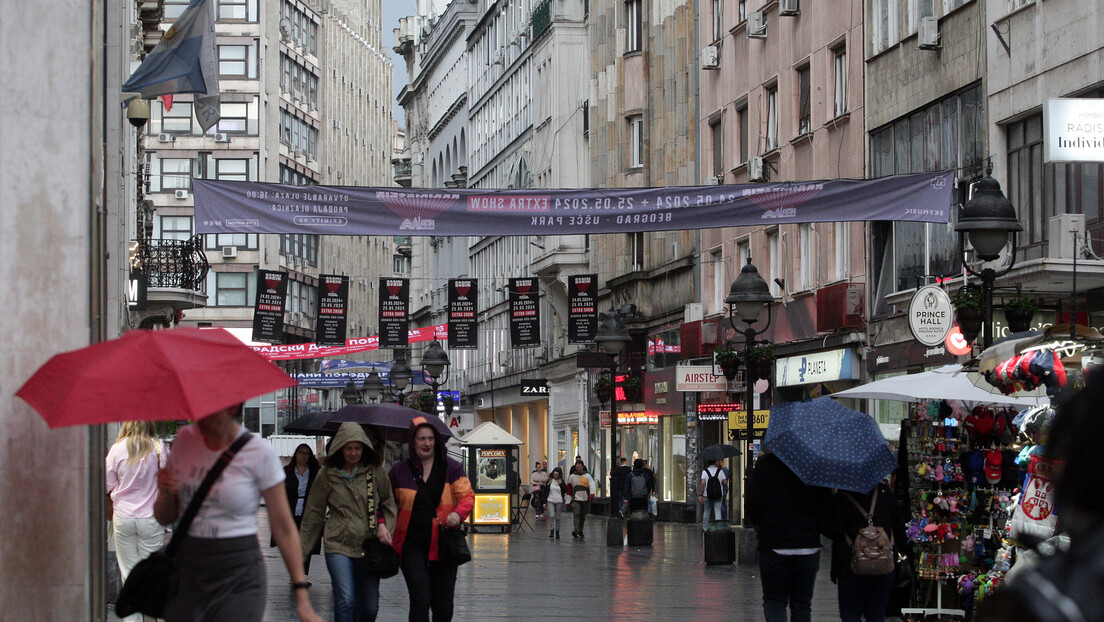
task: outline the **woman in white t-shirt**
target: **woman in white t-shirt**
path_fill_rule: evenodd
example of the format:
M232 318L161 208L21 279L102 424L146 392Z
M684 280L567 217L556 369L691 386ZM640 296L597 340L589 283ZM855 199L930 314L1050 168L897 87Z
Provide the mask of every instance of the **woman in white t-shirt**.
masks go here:
M284 491L282 466L271 444L260 439L252 439L244 444L219 477L204 500L175 557L165 615L166 622L202 620L213 622L260 622L264 615L266 587L265 569L259 547L257 514L261 497L265 500L272 533L288 570L297 599L297 612L302 621L321 622L310 604L298 535ZM237 404L214 413L178 431L167 467L158 472L158 494L153 513L161 524L168 525L179 519L206 475L224 450L245 431L237 420L243 405Z

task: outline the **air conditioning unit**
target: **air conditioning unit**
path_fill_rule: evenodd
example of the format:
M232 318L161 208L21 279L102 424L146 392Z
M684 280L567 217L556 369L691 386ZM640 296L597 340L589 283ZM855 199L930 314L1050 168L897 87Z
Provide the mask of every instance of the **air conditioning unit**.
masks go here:
M709 176L704 179L704 185L718 185L723 176Z
M221 254L224 259L232 259L237 257L238 253L237 247L233 246L225 246L221 248Z
M828 332L840 329L862 328L865 324L865 299L864 284L860 283L840 282L819 289L816 293L816 307L817 311L816 328L818 332Z
M1081 214L1067 214L1055 215L1049 219L1048 234L1048 247L1047 258L1052 259L1072 259L1076 256L1081 257L1078 253L1078 249L1083 247L1085 240L1085 216Z
M765 39L767 36L767 23L765 14L761 11L754 11L747 16L747 20L746 33L748 38L756 38Z
M189 195L188 190L182 189L176 189L175 192L175 198L182 200L187 199Z
M159 142L166 143L175 142L176 138L174 135L166 133L160 133L158 137Z
M701 65L703 69L717 69L719 66L719 48L715 45L710 45L702 49L701 54Z
M937 17L922 17L918 29L918 47L921 49L931 50L940 48L940 37Z
M749 181L757 182L766 181L765 168L765 164L764 159L760 156L754 156L749 158L747 165L747 175Z
M779 0L779 14L782 16L794 16L798 15L800 11L799 0Z
M290 315L290 320L293 322L297 322L302 321L303 315L301 312L292 312Z
M219 132L214 135L214 139L216 143L230 143L230 135L223 132Z

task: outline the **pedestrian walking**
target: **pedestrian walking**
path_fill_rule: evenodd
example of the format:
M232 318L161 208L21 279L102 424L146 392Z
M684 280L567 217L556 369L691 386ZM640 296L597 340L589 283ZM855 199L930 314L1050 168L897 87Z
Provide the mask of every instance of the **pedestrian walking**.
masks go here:
M301 527L306 500L320 467L319 463L312 448L304 442L296 448L289 464L284 467L285 481L285 491L289 506L292 510L293 517L297 530ZM320 554L320 540L310 550L304 553L304 572L308 575L312 555ZM270 540L270 548L277 545L273 536Z
M635 459L632 470L626 478L623 490L623 497L627 498L629 513L640 512L648 513L650 496L655 490L654 476L651 471L647 469L645 461L641 459Z
M723 467L723 459L718 459L704 469L701 476L699 501L703 503L703 531L707 531L711 522L724 520L724 490L728 480Z
M106 456L106 484L108 495L108 516L112 523L112 531L121 582L125 582L132 568L140 561L163 546L165 530L154 517L154 505L157 495L157 471L167 463L168 454L162 442L154 437L154 424L147 421L129 421L123 423L116 440ZM129 622L136 622L144 619L140 613L123 618Z
M617 503L619 507L619 512L624 517L628 512L627 498L625 494L625 482L632 470L628 463L627 457L620 457L618 466L611 469L610 473L611 503Z
M397 508L388 476L373 445L359 424L343 422L334 437L329 453L306 502L300 535L304 556L316 546L321 535L326 541L325 561L332 582L335 622L374 622L378 614L380 576L377 568L369 567L364 552L366 540L376 538L388 547L392 544L391 528L396 524Z
M530 475L530 484L531 502L535 510L536 518L543 519L546 493L544 488L548 481L548 475L545 471L542 463L538 461Z
M444 442L437 430L423 417L416 417L410 426L410 458L395 463L390 472L391 485L398 503L398 516L392 544L400 556L400 563L410 599L409 621L414 622L428 622L431 609L434 622L446 622L452 618L457 566L440 560L439 549L440 529L459 529L474 507L474 492L461 464L447 456Z
M808 622L811 618L811 603L820 560L820 538L822 519L830 510L830 492L826 489L807 486L773 453L762 451L749 479L745 504L749 523L755 528L759 542L759 564L763 595L763 609L766 622L786 622L788 609L791 622Z
M594 484L592 476L588 473L584 463L580 457L574 465L574 472L568 477L567 484L568 500L574 516L574 528L572 535L576 538L584 538L585 521L588 511L590 502L593 497Z
M549 538L559 539L561 518L566 510L565 502L568 497L566 484L563 479L563 475L561 467L555 467L546 486L547 496L546 506L549 519L549 525L550 531Z
M299 539L283 487L283 469L271 443L251 438L240 447L207 495L175 557L164 617L167 622L260 622L264 615L266 592L265 568L257 540L259 503L264 498L271 527L295 591L297 613L301 621L322 622L310 604ZM155 517L164 526L179 519L210 468L239 437L248 433L238 422L244 404L239 404L222 409L178 430L167 466L158 472L158 496L154 506Z
M895 579L896 553L895 542L906 542L907 537L896 499L889 487L880 483L870 493L862 494L839 490L833 495L831 520L826 526L825 532L832 540L831 580L837 584L839 612L842 622L885 622L886 610ZM864 548L869 561L856 561L853 553L855 541L865 537L865 541L875 543ZM860 531L872 524L871 534L879 534L874 538L866 537ZM881 558L880 568L873 568L872 563L876 563Z

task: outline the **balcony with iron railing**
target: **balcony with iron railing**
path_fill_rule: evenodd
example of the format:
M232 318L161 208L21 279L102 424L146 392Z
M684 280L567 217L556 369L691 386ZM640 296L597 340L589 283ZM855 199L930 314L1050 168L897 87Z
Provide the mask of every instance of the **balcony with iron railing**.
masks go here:
M144 274L147 288L146 299L146 309L137 313L131 320L132 325L139 326L150 322L163 323L162 318L175 318L182 310L205 307L207 299L204 288L209 266L202 242L202 236L197 235L185 240L171 239L141 239L132 243L131 266L132 272Z
M535 41L544 31L548 29L552 22L552 9L550 0L544 0L535 7L532 16L532 37Z
M412 183L412 163L410 158L392 159L393 175L394 182L402 187L411 187Z

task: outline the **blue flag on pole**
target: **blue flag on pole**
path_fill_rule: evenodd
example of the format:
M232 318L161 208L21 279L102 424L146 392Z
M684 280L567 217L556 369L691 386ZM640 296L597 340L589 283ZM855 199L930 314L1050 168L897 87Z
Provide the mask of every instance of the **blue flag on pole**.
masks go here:
M214 5L212 0L191 0L190 4L164 35L161 40L122 87L123 92L137 92L144 98L183 93L197 93L194 107L197 120L205 132L220 120L217 46L214 27Z

